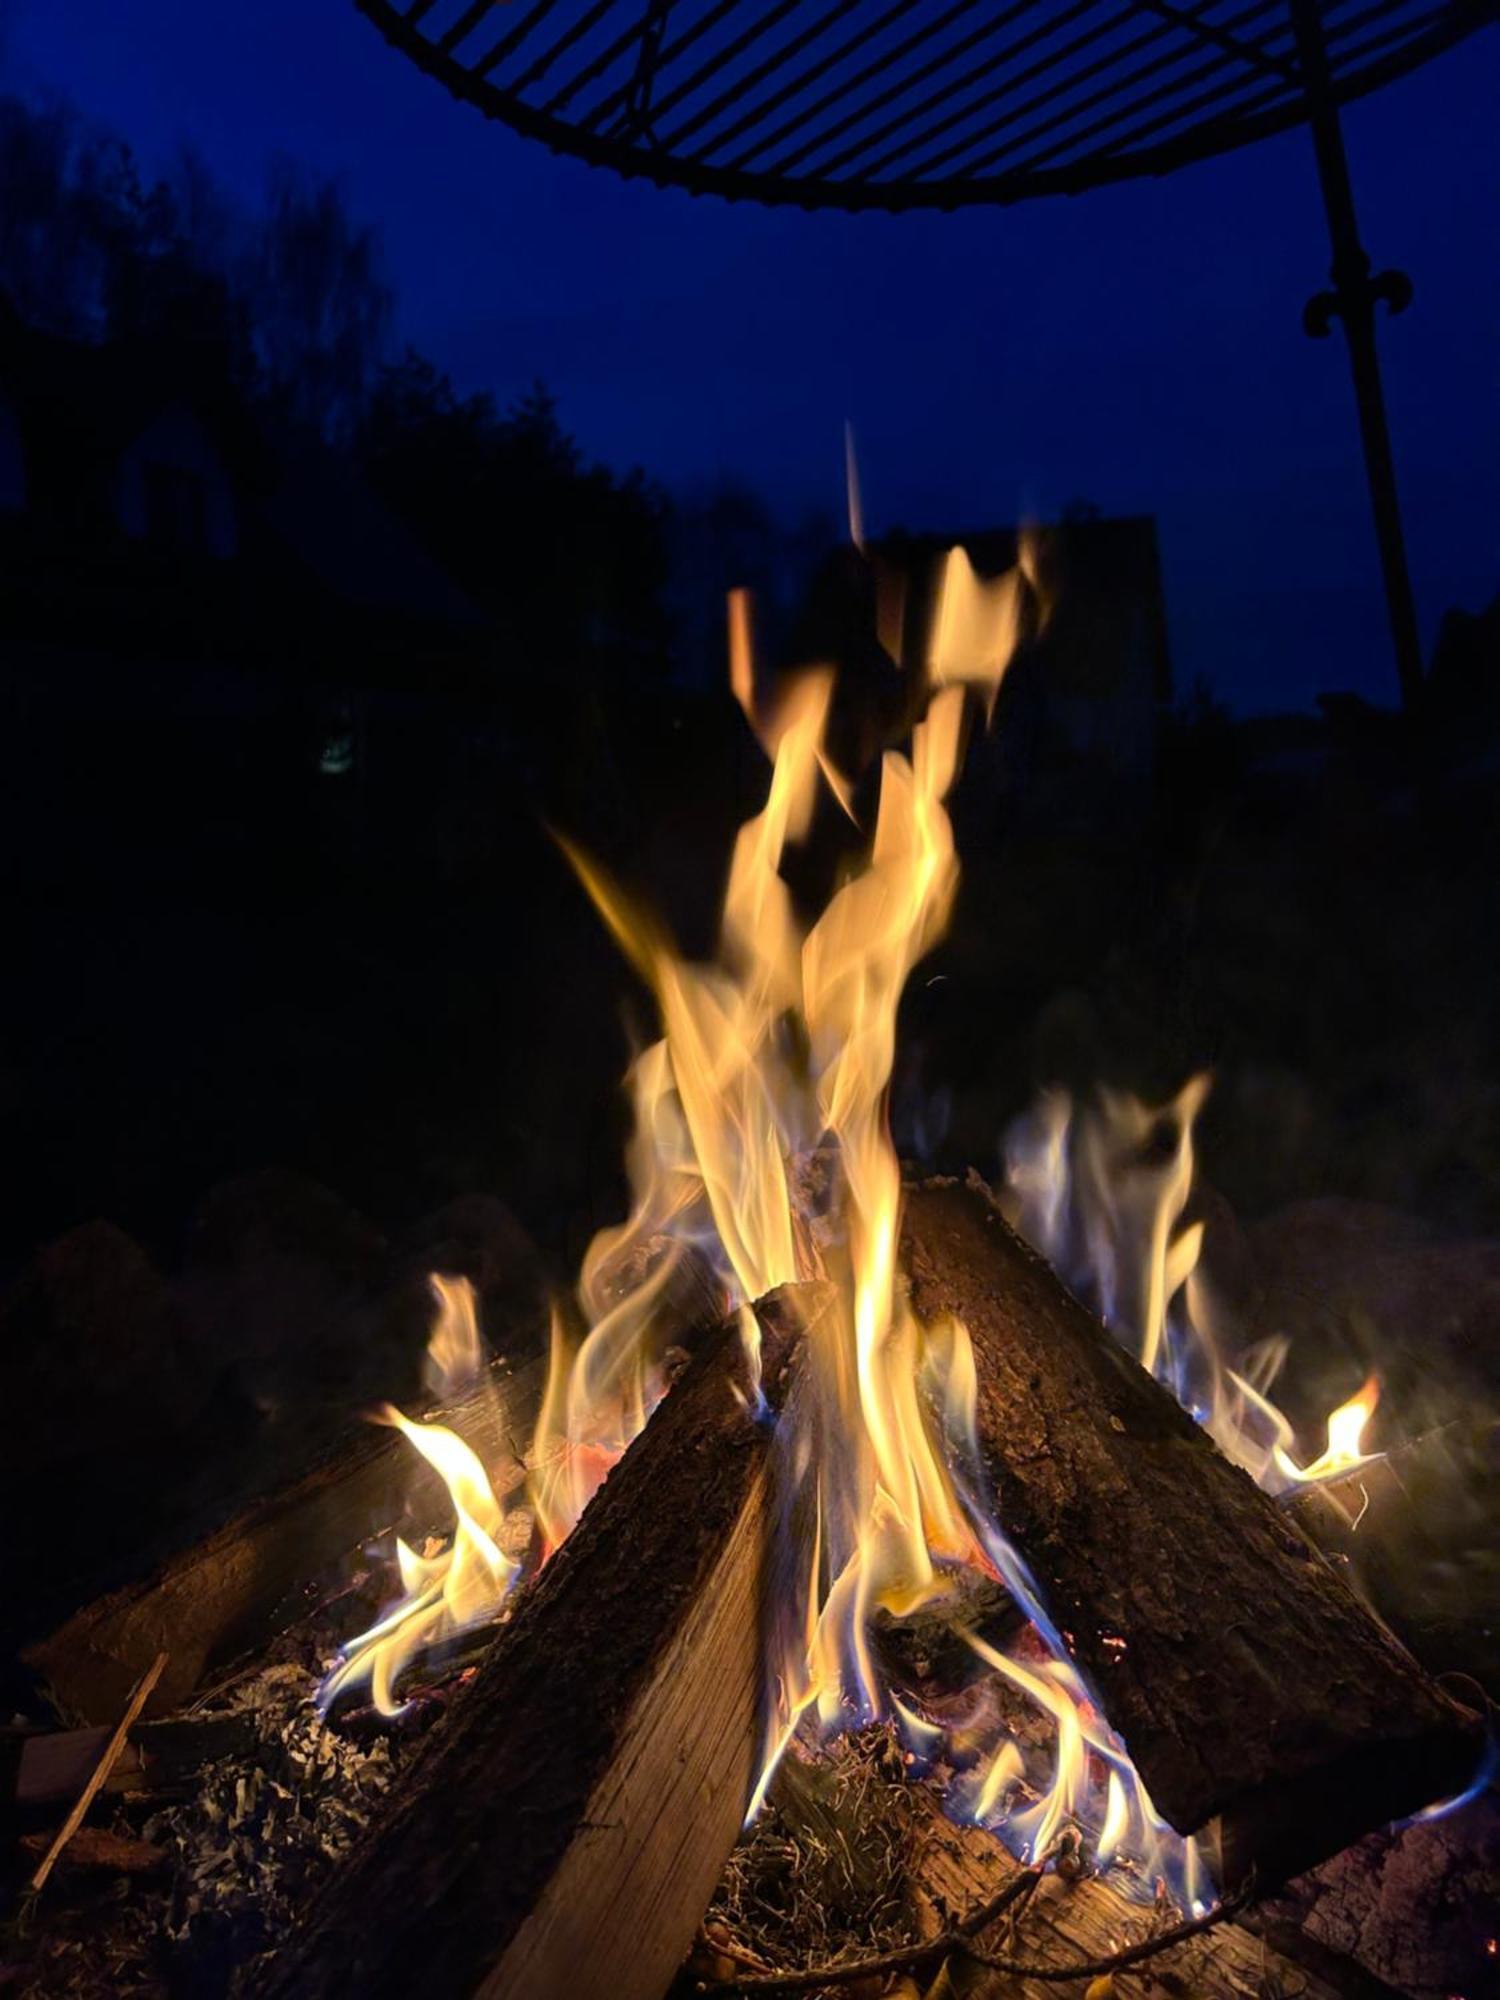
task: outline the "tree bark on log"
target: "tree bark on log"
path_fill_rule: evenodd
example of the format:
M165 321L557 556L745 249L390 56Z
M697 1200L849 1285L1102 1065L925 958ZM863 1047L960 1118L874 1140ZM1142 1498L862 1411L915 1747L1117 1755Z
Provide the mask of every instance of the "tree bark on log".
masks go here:
M1232 1887L1253 1864L1263 1881L1284 1879L1379 1825L1464 1788L1481 1753L1477 1718L1448 1698L1358 1600L1285 1513L1241 1472L1006 1224L982 1181L909 1189L902 1233L914 1308L925 1319L949 1312L968 1325L977 1366L979 1443L999 1523L1034 1575L1053 1617L1160 1809L1180 1832L1211 1831L1219 1843L1218 1878Z
M323 2000L355 1990L366 2000L397 2000L415 1992L527 2000L658 2000L681 1962L737 1835L753 1784L764 1721L761 1600L773 1521L769 1469L770 1424L756 1418L738 1322L729 1321L710 1337L588 1507L576 1529L519 1600L453 1715L405 1781L397 1804L343 1868L251 1990L262 2000ZM765 1392L774 1406L782 1396L810 1295L806 1289L761 1304Z

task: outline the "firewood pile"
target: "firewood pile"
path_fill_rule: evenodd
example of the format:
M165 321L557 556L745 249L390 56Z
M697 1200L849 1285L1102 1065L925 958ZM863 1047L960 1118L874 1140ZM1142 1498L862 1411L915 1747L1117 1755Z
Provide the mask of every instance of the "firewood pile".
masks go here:
M62 1713L86 1726L11 1739L14 1914L3 1953L17 1991L71 1994L401 1992L655 1993L712 1990L1036 1994L1061 1990L1157 1994L1483 1993L1500 1837L1491 1800L1393 1833L1388 1822L1467 1785L1478 1758L1477 1689L1440 1690L1301 1537L1321 1532L1339 1557L1337 1488L1278 1509L1227 1464L1010 1233L981 1189L937 1184L908 1192L905 1256L924 1311L961 1300L976 1342L982 1441L1011 1522L1056 1603L1099 1636L1091 1666L1151 1783L1183 1824L1215 1824L1223 1891L1248 1893L1203 1929L1150 1877L1100 1869L1085 1840L1066 1827L1032 1868L942 1803L998 1718L1045 1765L1048 1733L982 1651L1016 1644L1023 1620L1003 1587L979 1583L940 1616L878 1619L874 1638L893 1689L946 1727L931 1763L887 1722L789 1746L754 1823L740 1831L760 1726L757 1618L775 1473L766 1430L726 1388L744 1363L733 1329L685 1290L687 1367L560 1552L493 1625L460 1637L405 1685L398 1718L353 1699L321 1717L312 1701L330 1658L379 1611L389 1583L372 1536L400 1519L412 1537L441 1528L439 1492L410 1485L389 1432L369 1432L137 1583L85 1606L28 1650ZM506 1481L519 1482L542 1370L504 1368L443 1413ZM27 1887L67 1808L98 1771L132 1690L165 1651L160 1681L46 1883ZM768 1397L792 1396L815 1291L761 1305ZM1229 1605L1235 1591L1255 1606L1255 1646L1236 1656ZM1173 1547L1171 1493L1193 1529L1186 1555ZM1150 1526L1152 1561L1130 1541Z
M717 960L687 962L661 924L588 857L569 849L578 876L656 1000L664 1032L631 1065L630 1215L596 1235L544 1341L458 1213L446 1238L393 1253L334 1205L315 1203L320 1267L283 1188L244 1187L204 1215L198 1293L166 1290L111 1238L74 1269L42 1266L20 1309L64 1398L65 1346L44 1336L100 1295L124 1315L114 1353L131 1473L110 1487L107 1426L73 1452L117 1565L113 1591L67 1593L31 1538L20 1661L59 1725L9 1736L12 1906L0 1982L38 1995L233 1993L241 2000L653 2000L702 1992L952 1995L1352 1996L1400 1988L1424 2000L1498 1990L1486 1591L1475 1595L1477 1643L1454 1590L1440 1619L1404 1616L1403 1561L1365 1561L1371 1537L1419 1550L1363 1442L1377 1386L1333 1408L1321 1458L1292 1455L1297 1432L1269 1395L1276 1357L1221 1346L1193 1315L1203 1223L1185 1218L1202 1076L1160 1110L1115 1097L1089 1128L1052 1096L1039 1155L1007 1175L1008 1205L979 1178L903 1179L888 1112L902 985L947 924L959 873L947 810L975 701L991 707L1037 582L1027 568L986 580L958 549L945 557L910 750L843 771L832 673L759 685L743 618L731 626L734 691L773 765L768 801L734 844ZM310 1324L336 1330L322 1389L348 1396L404 1352L426 1305L437 1407L384 1405L380 1426L311 1461L143 1576L119 1573L133 1510L186 1472L167 1451L188 1426L141 1393L130 1362L150 1328L191 1357L189 1327L272 1330L276 1366L317 1382L302 1350ZM847 826L874 817L863 859L828 846L824 903L811 923L782 870L789 845L814 845L825 792ZM1098 1250L1101 1317L1059 1276L1078 1237ZM1494 1432L1473 1426L1446 1466L1492 1459ZM38 1518L24 1469L11 1518ZM504 1325L515 1365L483 1360Z

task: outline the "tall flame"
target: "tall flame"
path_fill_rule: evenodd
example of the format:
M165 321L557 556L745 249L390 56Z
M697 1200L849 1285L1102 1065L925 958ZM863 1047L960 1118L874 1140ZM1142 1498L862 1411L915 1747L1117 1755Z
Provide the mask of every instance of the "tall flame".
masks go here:
M767 1629L765 1751L753 1811L794 1734L894 1712L913 1740L929 1748L939 1728L886 1691L870 1633L877 1613L897 1618L942 1602L965 1564L1001 1577L1032 1624L1037 1662L980 1648L987 1662L1051 1723L1058 1750L1052 1777L1038 1786L1018 1745L1002 1735L974 1790L953 1804L1041 1853L1066 1823L1083 1822L1155 1867L1170 1850L1179 1879L1195 1894L1193 1851L1162 1829L1120 1743L1108 1733L1027 1572L989 1509L975 1437L976 1372L967 1330L956 1320L923 1326L912 1312L898 1265L902 1182L887 1115L900 999L909 974L947 927L959 874L946 800L960 765L969 688L992 704L1017 640L1023 582L1019 574L982 584L960 551L944 564L927 656L931 700L906 753L886 751L870 847L809 927L780 872L789 846L806 839L825 788L849 811L851 791L824 747L834 675L814 669L760 699L747 599L730 602L731 687L773 763L765 808L741 828L733 848L716 961L687 963L659 924L590 857L563 843L584 888L655 998L663 1033L632 1065L631 1216L590 1246L572 1311L554 1315L550 1377L534 1440L529 1491L545 1555L558 1546L666 1389L663 1297L677 1259L691 1250L710 1262L732 1307L794 1280L828 1279L804 1334L802 1366L772 1438L782 1517ZM472 1615L492 1615L514 1577L499 1550L499 1507L431 1428L401 1426L448 1478L458 1524L451 1551L427 1564L403 1552L404 1602L350 1653L327 1692L368 1671L381 1700L414 1647ZM1180 1200L1161 1226L1144 1307L1156 1325L1190 1261L1171 1233Z
M987 1508L974 1434L975 1370L967 1332L957 1321L924 1327L912 1314L898 1270L900 1171L887 1120L899 1001L910 971L946 929L959 872L945 801L959 769L967 687L993 700L1017 639L1021 578L981 584L961 554L945 563L927 658L933 697L906 754L886 752L870 849L809 928L801 923L780 869L788 846L806 837L823 783L848 810L848 789L823 747L833 676L822 669L800 677L769 708L758 699L747 601L730 607L731 686L774 764L765 809L742 828L733 850L717 961L707 966L684 963L658 925L584 854L566 850L602 916L654 994L665 1033L635 1064L634 1216L605 1259L648 1230L705 1252L742 1305L790 1279L831 1278L832 1296L806 1329L802 1374L773 1440L783 1515L767 1638L769 1709L756 1809L792 1736L808 1725L830 1730L892 1709L869 1634L878 1610L898 1618L942 1598L965 1563L1001 1574L1036 1625L1048 1663L1040 1670L996 1654L992 1663L1054 1723L1059 1751L1053 1780L1036 1795L1016 1745L1002 1738L973 1797L954 1802L1039 1852L1066 1821L1083 1818L1157 1864L1171 1847L1180 1880L1195 1881L1192 1851L1161 1827L1121 1747L1103 1725L1031 1582ZM649 1303L634 1294L599 1318L575 1354L559 1335L532 1490L550 1545L567 1531L610 1455L645 1418L651 1376ZM928 1746L937 1729L900 1703L901 1726Z

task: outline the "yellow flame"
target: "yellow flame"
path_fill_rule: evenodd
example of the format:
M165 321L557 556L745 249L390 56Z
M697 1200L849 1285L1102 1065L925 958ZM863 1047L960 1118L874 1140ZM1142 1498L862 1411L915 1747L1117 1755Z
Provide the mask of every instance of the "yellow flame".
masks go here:
M385 1406L379 1419L396 1427L444 1480L456 1516L452 1545L438 1557L421 1558L399 1537L396 1550L404 1595L377 1623L351 1643L319 1693L324 1708L353 1686L369 1681L372 1701L381 1714L394 1715L401 1709L393 1693L399 1675L418 1655L438 1643L496 1615L516 1578L518 1567L497 1545L504 1515L482 1464L465 1441L442 1425L413 1423L393 1407Z
M450 1399L474 1384L484 1359L474 1289L467 1277L449 1278L434 1272L427 1280L439 1313L428 1341L423 1380L430 1393L442 1400Z
M987 706L991 710L1020 636L1025 580L1019 567L988 581L979 578L966 551L957 545L946 554L940 574L927 660L929 680L935 688L962 682L984 690Z
M945 803L963 747L963 682L996 683L1005 663L1008 628L994 620L998 586L973 587L974 607L952 611L936 657L946 679L914 733L910 756L886 754L871 849L806 930L780 872L788 845L807 837L822 782L844 796L823 749L834 679L817 669L785 685L773 706L756 703L747 602L730 605L731 686L774 763L765 808L741 829L732 854L717 963L686 964L656 924L587 857L568 849L584 886L658 1000L664 1037L636 1066L637 1135L650 1134L631 1156L637 1215L664 1222L718 1256L732 1296L747 1302L790 1280L823 1274L836 1279L837 1304L811 1326L794 1442L784 1453L801 1543L780 1621L767 1756L756 1798L802 1716L814 1712L825 1727L878 1706L882 1696L866 1630L877 1607L902 1616L943 1589L942 1567L978 1558L978 1543L953 1484L949 1441L972 1434L974 1371L966 1331L955 1323L924 1329L912 1316L897 1279L901 1177L886 1114L900 996L911 969L946 927L959 872ZM603 1315L576 1353L557 1336L552 1385L538 1430L533 1496L550 1547L565 1535L600 1472L601 1450L619 1450L644 1418L645 1397L621 1402L617 1370L639 1356L651 1321L637 1294ZM796 1192L797 1161L814 1148L830 1165L828 1213L811 1218ZM984 658L967 670L963 616L984 636ZM608 1366L590 1363L608 1342Z
M631 1067L630 1216L590 1245L573 1302L554 1312L550 1373L532 1447L529 1492L546 1556L570 1534L588 1500L666 1391L667 1289L684 1254L707 1259L735 1307L799 1278L833 1281L804 1331L802 1366L772 1435L782 1525L768 1610L766 1746L752 1811L798 1727L832 1729L889 1707L869 1635L877 1613L899 1617L941 1597L961 1563L1000 1571L1051 1651L1041 1668L979 1646L989 1664L1054 1722L1059 1752L1051 1785L1022 1812L1009 1797L1024 1781L1019 1750L1002 1746L980 1786L983 1811L1001 1810L1037 1853L1103 1794L1105 1770L1120 1778L1101 1813L1116 1841L1158 1826L1121 1747L1097 1724L1088 1695L984 1505L975 1438L976 1373L967 1330L954 1319L924 1327L912 1313L898 1267L902 1180L887 1116L901 992L912 969L945 931L959 872L946 801L962 759L967 687L993 701L1021 626L1021 574L981 583L961 550L945 564L927 661L932 699L906 754L886 753L870 847L807 927L781 874L788 846L807 838L825 789L849 811L848 791L824 749L835 683L826 668L796 676L767 701L758 698L748 598L729 603L730 686L773 764L765 807L738 832L727 881L718 954L710 965L685 962L659 923L585 854L562 842L586 891L655 998L663 1034ZM431 1559L400 1550L404 1600L350 1651L326 1694L367 1673L383 1703L413 1651L497 1608L515 1575L500 1548L501 1513L481 1469L456 1438L391 1417L448 1481L457 1523L451 1550ZM1160 1350L1166 1310L1196 1262L1197 1237L1176 1227L1191 1174L1191 1101L1183 1099L1183 1135L1150 1236L1142 1312ZM758 1382L759 1326L742 1311L741 1332ZM745 1408L757 1420L766 1415L757 1387Z
M1362 1450L1364 1432L1378 1404L1380 1389L1378 1378L1372 1373L1357 1394L1334 1410L1327 1419L1327 1442L1324 1451L1307 1466L1299 1466L1279 1444L1275 1454L1278 1467L1288 1481L1301 1484L1329 1479L1368 1463L1373 1455Z

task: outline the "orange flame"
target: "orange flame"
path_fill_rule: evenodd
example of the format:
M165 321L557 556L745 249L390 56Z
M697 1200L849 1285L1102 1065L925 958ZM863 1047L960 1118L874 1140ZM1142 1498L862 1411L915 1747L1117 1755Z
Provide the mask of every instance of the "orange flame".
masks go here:
M484 1359L474 1290L467 1277L450 1278L434 1272L428 1279L429 1287L439 1313L429 1338L424 1373L424 1386L439 1400L452 1399L476 1383Z

